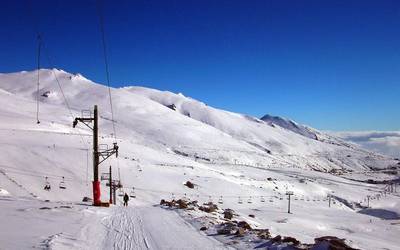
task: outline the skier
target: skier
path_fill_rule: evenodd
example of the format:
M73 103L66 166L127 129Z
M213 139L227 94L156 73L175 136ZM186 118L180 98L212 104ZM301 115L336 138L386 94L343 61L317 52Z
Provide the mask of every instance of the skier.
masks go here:
M128 206L129 197L127 193L126 192L123 198L124 202L124 206Z

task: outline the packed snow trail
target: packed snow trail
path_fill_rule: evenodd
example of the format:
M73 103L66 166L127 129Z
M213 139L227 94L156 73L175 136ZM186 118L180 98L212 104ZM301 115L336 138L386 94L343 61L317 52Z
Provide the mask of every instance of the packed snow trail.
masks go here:
M193 226L188 223L176 213L172 211L168 211L155 206L132 206L130 207L114 207L110 208L110 214L102 218L101 223L106 229L106 233L103 242L103 249L227 249L222 244L212 237L209 237L196 230Z

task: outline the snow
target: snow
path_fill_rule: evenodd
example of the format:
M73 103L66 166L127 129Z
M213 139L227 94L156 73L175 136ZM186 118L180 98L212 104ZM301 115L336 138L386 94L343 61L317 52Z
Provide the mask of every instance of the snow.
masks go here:
M366 205L365 199L367 195L374 197L382 192L385 185L365 183L367 179L382 180L396 179L398 175L386 173L387 168L397 168L398 160L366 150L333 135L294 123L316 135L318 140L298 133L289 127L264 121L247 115L234 113L214 108L184 95L140 87L125 87L111 90L113 101L117 141L120 148L119 159L110 158L101 165L100 172L105 172L111 164L116 179L119 171L125 192L130 192L134 186L136 197L126 209L118 205L107 208L97 208L81 202L83 196L91 196L92 165L91 156L91 131L82 124L72 129L72 118L81 115L81 110L91 110L94 104L99 105L100 121L100 143L110 145L114 142L107 87L92 82L81 75L54 69L44 70L40 71L40 124L36 124L37 71L0 74L0 200L2 211L0 215L0 235L1 249L23 249L34 247L57 249L220 249L230 246L231 239L211 236L197 229L205 214L164 209L157 205L163 199L187 197L202 202L224 200L220 207L234 209L240 218L259 228L269 228L273 235L293 236L305 243L312 243L315 237L330 235L346 238L350 245L364 249L395 249L399 244L398 218L382 219L377 217L400 214L399 196L395 193L371 201L371 210L363 210L355 204ZM286 214L287 204L285 192L294 191L291 214ZM108 189L102 182L102 200L108 200ZM333 195L335 202L329 209L326 199L328 193ZM51 185L51 191L43 190L46 175ZM254 242L235 246L239 248L256 247ZM57 188L63 176L68 189ZM196 185L192 190L182 184L189 180ZM66 103L54 76L58 79L68 103ZM244 204L238 204L239 195ZM254 214L256 218L249 218L248 214ZM47 91L48 97L41 95Z

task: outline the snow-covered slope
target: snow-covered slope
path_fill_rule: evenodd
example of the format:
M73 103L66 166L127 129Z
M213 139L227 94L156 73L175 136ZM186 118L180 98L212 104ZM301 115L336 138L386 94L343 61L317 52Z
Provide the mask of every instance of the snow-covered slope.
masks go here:
M232 208L242 216L252 213L257 215L252 221L254 226L271 228L273 234L293 235L306 242L310 242L317 235L332 233L347 238L347 230L355 231L353 241L356 245L368 248L370 243L359 240L369 237L378 241L388 241L384 245L388 248L397 243L391 236L376 235L354 226L349 226L342 230L340 220L333 220L330 216L343 214L348 219L354 216L355 224L367 221L368 216L356 213L355 204L364 199L366 195L376 195L384 187L366 183L366 179L386 180L394 177L377 170L397 166L398 162L390 158L364 150L333 136L310 128L310 132L317 135L318 140L298 133L290 127L263 121L254 117L213 108L203 103L180 94L139 87L111 89L117 140L120 147L120 159L111 158L103 163L100 171L105 172L111 164L118 179L118 169L127 193L134 187L139 205L150 208L164 198L187 195L200 201L224 199L223 207ZM94 104L99 105L100 118L100 144L110 144L114 141L107 87L92 82L79 74L71 74L61 70L40 70L39 109L40 124L36 124L37 71L0 74L0 180L1 194L32 199L49 199L53 201L80 201L83 195L90 196L91 164L91 131L81 124L76 129L72 128L73 117L81 116L81 110L91 110ZM286 210L286 202L282 197L287 190L295 191L296 198L293 202L293 209L302 215L302 219L288 218L289 222L282 223L271 215ZM323 200L332 191L338 199L335 207L328 211ZM378 225L369 226L370 230L392 229L389 223L382 222ZM51 192L43 190L46 176L52 186ZM191 190L182 184L190 179L197 187ZM63 176L67 184L67 190L57 188ZM397 211L398 201L392 198L391 209ZM108 198L106 186L102 184L104 201ZM269 206L260 202L261 197L267 198ZM311 210L321 215L307 217ZM251 200L240 205L238 199ZM320 220L321 227L313 225L316 220ZM287 214L278 215L283 220ZM194 239L196 234L187 234Z
M303 125L298 124L295 122L291 120L276 116L272 116L267 114L260 119L271 124L277 125L283 128L285 128L292 131L296 133L312 139L318 139L316 133L314 133L307 127Z

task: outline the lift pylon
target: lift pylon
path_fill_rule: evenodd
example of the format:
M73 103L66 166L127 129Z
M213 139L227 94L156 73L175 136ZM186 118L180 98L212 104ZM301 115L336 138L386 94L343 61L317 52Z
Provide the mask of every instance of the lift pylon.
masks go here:
M83 116L84 113L82 111L82 117L76 117L73 123L73 127L75 128L79 122L83 123L93 131L93 183L92 181L93 189L93 206L101 206L102 204L100 197L101 197L100 189L99 172L99 165L109 157L114 154L118 157L118 146L116 141L111 149L107 149L103 151L99 151L98 142L98 110L97 105L94 105L93 117L92 118L89 112L89 116ZM100 156L103 157L100 162ZM89 125L93 122L93 126Z

